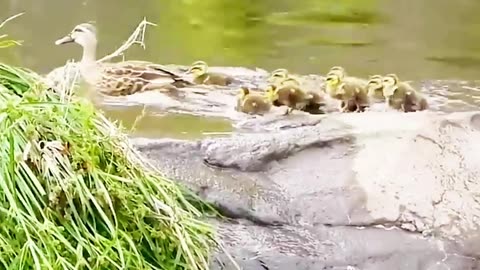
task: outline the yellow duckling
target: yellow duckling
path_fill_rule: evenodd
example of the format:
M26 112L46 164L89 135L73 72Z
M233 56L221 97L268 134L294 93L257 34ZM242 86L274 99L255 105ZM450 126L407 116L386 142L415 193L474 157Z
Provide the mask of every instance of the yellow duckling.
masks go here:
M329 96L333 98L341 101L340 110L342 112L361 112L365 110L369 105L369 101L366 89L366 84L363 83L355 78L345 77L342 78L342 74L334 71L327 74L326 83L326 91Z
M208 72L208 66L206 62L202 61L195 61L191 66L186 73L193 74L194 78L193 82L197 84L226 86L234 82L233 78L229 76L224 74Z
M369 96L370 97L376 100L381 100L383 101L385 99L383 95L383 77L380 75L371 75L367 84L367 92Z
M266 89L266 93L271 96L274 97L273 101L273 105L277 106L281 106L283 105L289 107L286 113L287 114L291 113L294 109L303 110L307 105L312 96L308 94L299 87L299 83L296 79L291 77L283 80L278 84L270 84Z
M405 82L400 82L398 76L395 74L389 74L384 76L382 81L383 87L383 93L386 102L389 107L406 112L411 112L420 111L424 110L428 108L428 104L426 99L411 86Z
M250 90L246 87L241 87L240 93L237 97L237 103L236 110L244 113L251 114L255 114L262 115L270 111L272 104L272 100L276 98L271 94L275 93L265 93L265 95L256 94L250 93Z
M320 109L325 105L324 92L319 91L307 90L302 89L300 81L296 78L290 75L290 77L286 78L278 83L282 86L290 85L298 89L299 89L306 94L305 98L306 102L306 104L302 110L306 111L307 112L316 114L324 112Z

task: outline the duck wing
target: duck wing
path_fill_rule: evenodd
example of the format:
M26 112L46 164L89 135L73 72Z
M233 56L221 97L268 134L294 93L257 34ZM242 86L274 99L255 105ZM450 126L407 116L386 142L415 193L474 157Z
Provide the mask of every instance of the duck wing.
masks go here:
M181 76L169 70L161 65L149 62L139 61L127 61L129 62L118 63L114 65L108 66L105 67L104 72L107 76L124 77L133 77L140 78L147 81L158 83L169 83L179 87L184 86L193 85L193 83L187 80Z

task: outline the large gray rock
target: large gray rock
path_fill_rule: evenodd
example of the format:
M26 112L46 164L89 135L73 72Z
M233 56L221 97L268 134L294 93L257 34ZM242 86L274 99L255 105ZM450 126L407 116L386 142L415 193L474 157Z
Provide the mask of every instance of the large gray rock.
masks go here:
M478 220L480 213L480 186L478 182L480 170L480 115L474 112L447 114L432 112L411 113L381 112L368 112L360 114L333 114L326 116L293 115L281 118L253 118L236 125L243 132L227 137L194 141L132 139L134 145L167 175L186 184L207 200L215 204L223 214L231 218L227 221L215 220L228 251L243 269L439 269L480 269L476 258L480 255ZM219 252L212 264L212 269L235 269L223 253Z

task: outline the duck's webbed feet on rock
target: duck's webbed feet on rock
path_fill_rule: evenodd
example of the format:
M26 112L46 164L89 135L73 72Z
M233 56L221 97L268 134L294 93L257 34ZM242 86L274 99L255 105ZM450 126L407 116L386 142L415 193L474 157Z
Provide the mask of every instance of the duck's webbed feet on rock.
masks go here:
M288 107L285 113L283 114L284 116L287 115L291 114L293 110L293 108Z

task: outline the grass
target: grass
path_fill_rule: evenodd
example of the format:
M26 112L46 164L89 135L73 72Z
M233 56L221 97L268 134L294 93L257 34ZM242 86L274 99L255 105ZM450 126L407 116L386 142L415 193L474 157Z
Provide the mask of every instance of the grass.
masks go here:
M188 193L174 182L164 177L145 161L130 147L126 136L93 107L91 103L83 99L60 96L43 84L41 77L32 71L0 63L0 269L197 269L208 269L208 260L215 238L213 228L201 220L202 214L189 199Z

